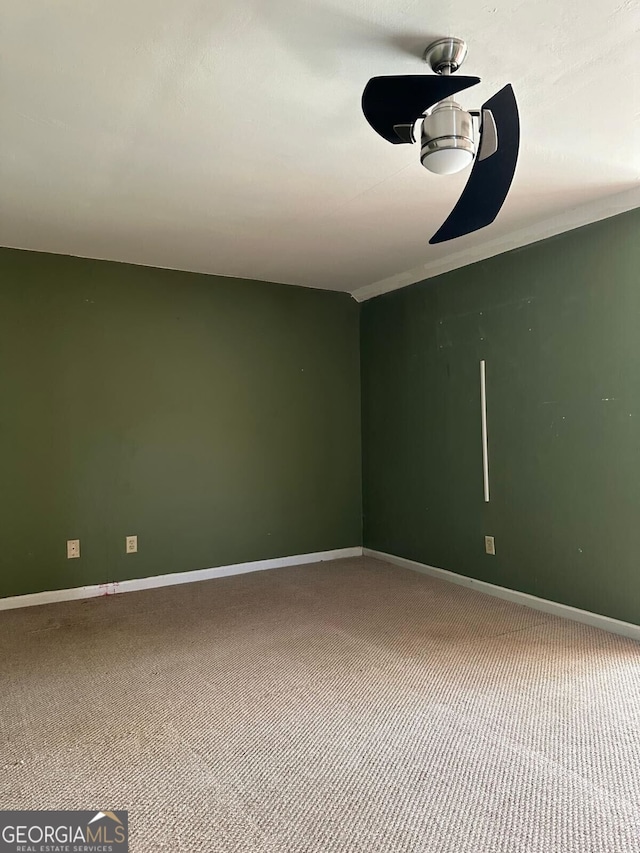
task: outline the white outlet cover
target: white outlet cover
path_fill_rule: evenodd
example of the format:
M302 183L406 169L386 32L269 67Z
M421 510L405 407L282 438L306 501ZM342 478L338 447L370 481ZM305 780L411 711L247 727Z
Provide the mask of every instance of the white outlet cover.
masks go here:
M126 553L137 553L138 547L137 539L137 535L126 536L126 540L125 547Z
M67 540L67 559L80 558L80 539L74 539L72 540Z
M485 536L485 552L491 555L495 555L496 551L495 550L495 540L493 536Z

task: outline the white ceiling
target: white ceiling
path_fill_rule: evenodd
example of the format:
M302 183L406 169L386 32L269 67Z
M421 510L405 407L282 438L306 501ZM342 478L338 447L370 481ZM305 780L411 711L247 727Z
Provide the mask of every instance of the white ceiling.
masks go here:
M0 243L9 246L355 292L361 298L640 203L640 3L635 0L444 0L440 3L409 0L18 0L4 0L1 13ZM477 107L507 82L513 83L520 109L523 138L519 165L508 201L492 227L449 243L429 247L428 241L457 200L469 172L447 178L430 174L419 165L417 146L392 146L375 135L362 116L359 97L371 75L428 72L418 56L432 38L447 34L465 37L470 47L463 73L480 75L483 83L458 97L467 108Z

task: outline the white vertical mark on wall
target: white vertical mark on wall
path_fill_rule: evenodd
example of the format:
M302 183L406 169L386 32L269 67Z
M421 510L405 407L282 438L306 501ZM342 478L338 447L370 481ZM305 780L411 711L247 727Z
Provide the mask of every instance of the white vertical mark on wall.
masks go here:
M480 380L481 402L482 440L483 462L484 502L489 502L489 475L488 452L487 415L486 390L486 365L485 360L480 360Z

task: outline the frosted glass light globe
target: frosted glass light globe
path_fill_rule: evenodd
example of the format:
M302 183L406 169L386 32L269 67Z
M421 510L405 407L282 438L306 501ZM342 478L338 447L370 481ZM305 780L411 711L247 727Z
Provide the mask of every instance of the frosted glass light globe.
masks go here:
M432 151L425 156L422 161L424 166L433 173L445 175L453 174L463 170L470 165L473 160L473 153L467 149L456 147L450 148L442 148Z

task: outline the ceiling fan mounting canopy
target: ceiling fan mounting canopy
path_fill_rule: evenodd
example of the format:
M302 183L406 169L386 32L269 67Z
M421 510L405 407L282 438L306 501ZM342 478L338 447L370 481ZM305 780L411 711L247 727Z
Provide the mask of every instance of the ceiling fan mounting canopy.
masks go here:
M461 39L453 37L448 37L436 40L427 47L424 53L424 60L436 74L448 74L455 73L462 65L467 55L468 50L466 42Z

